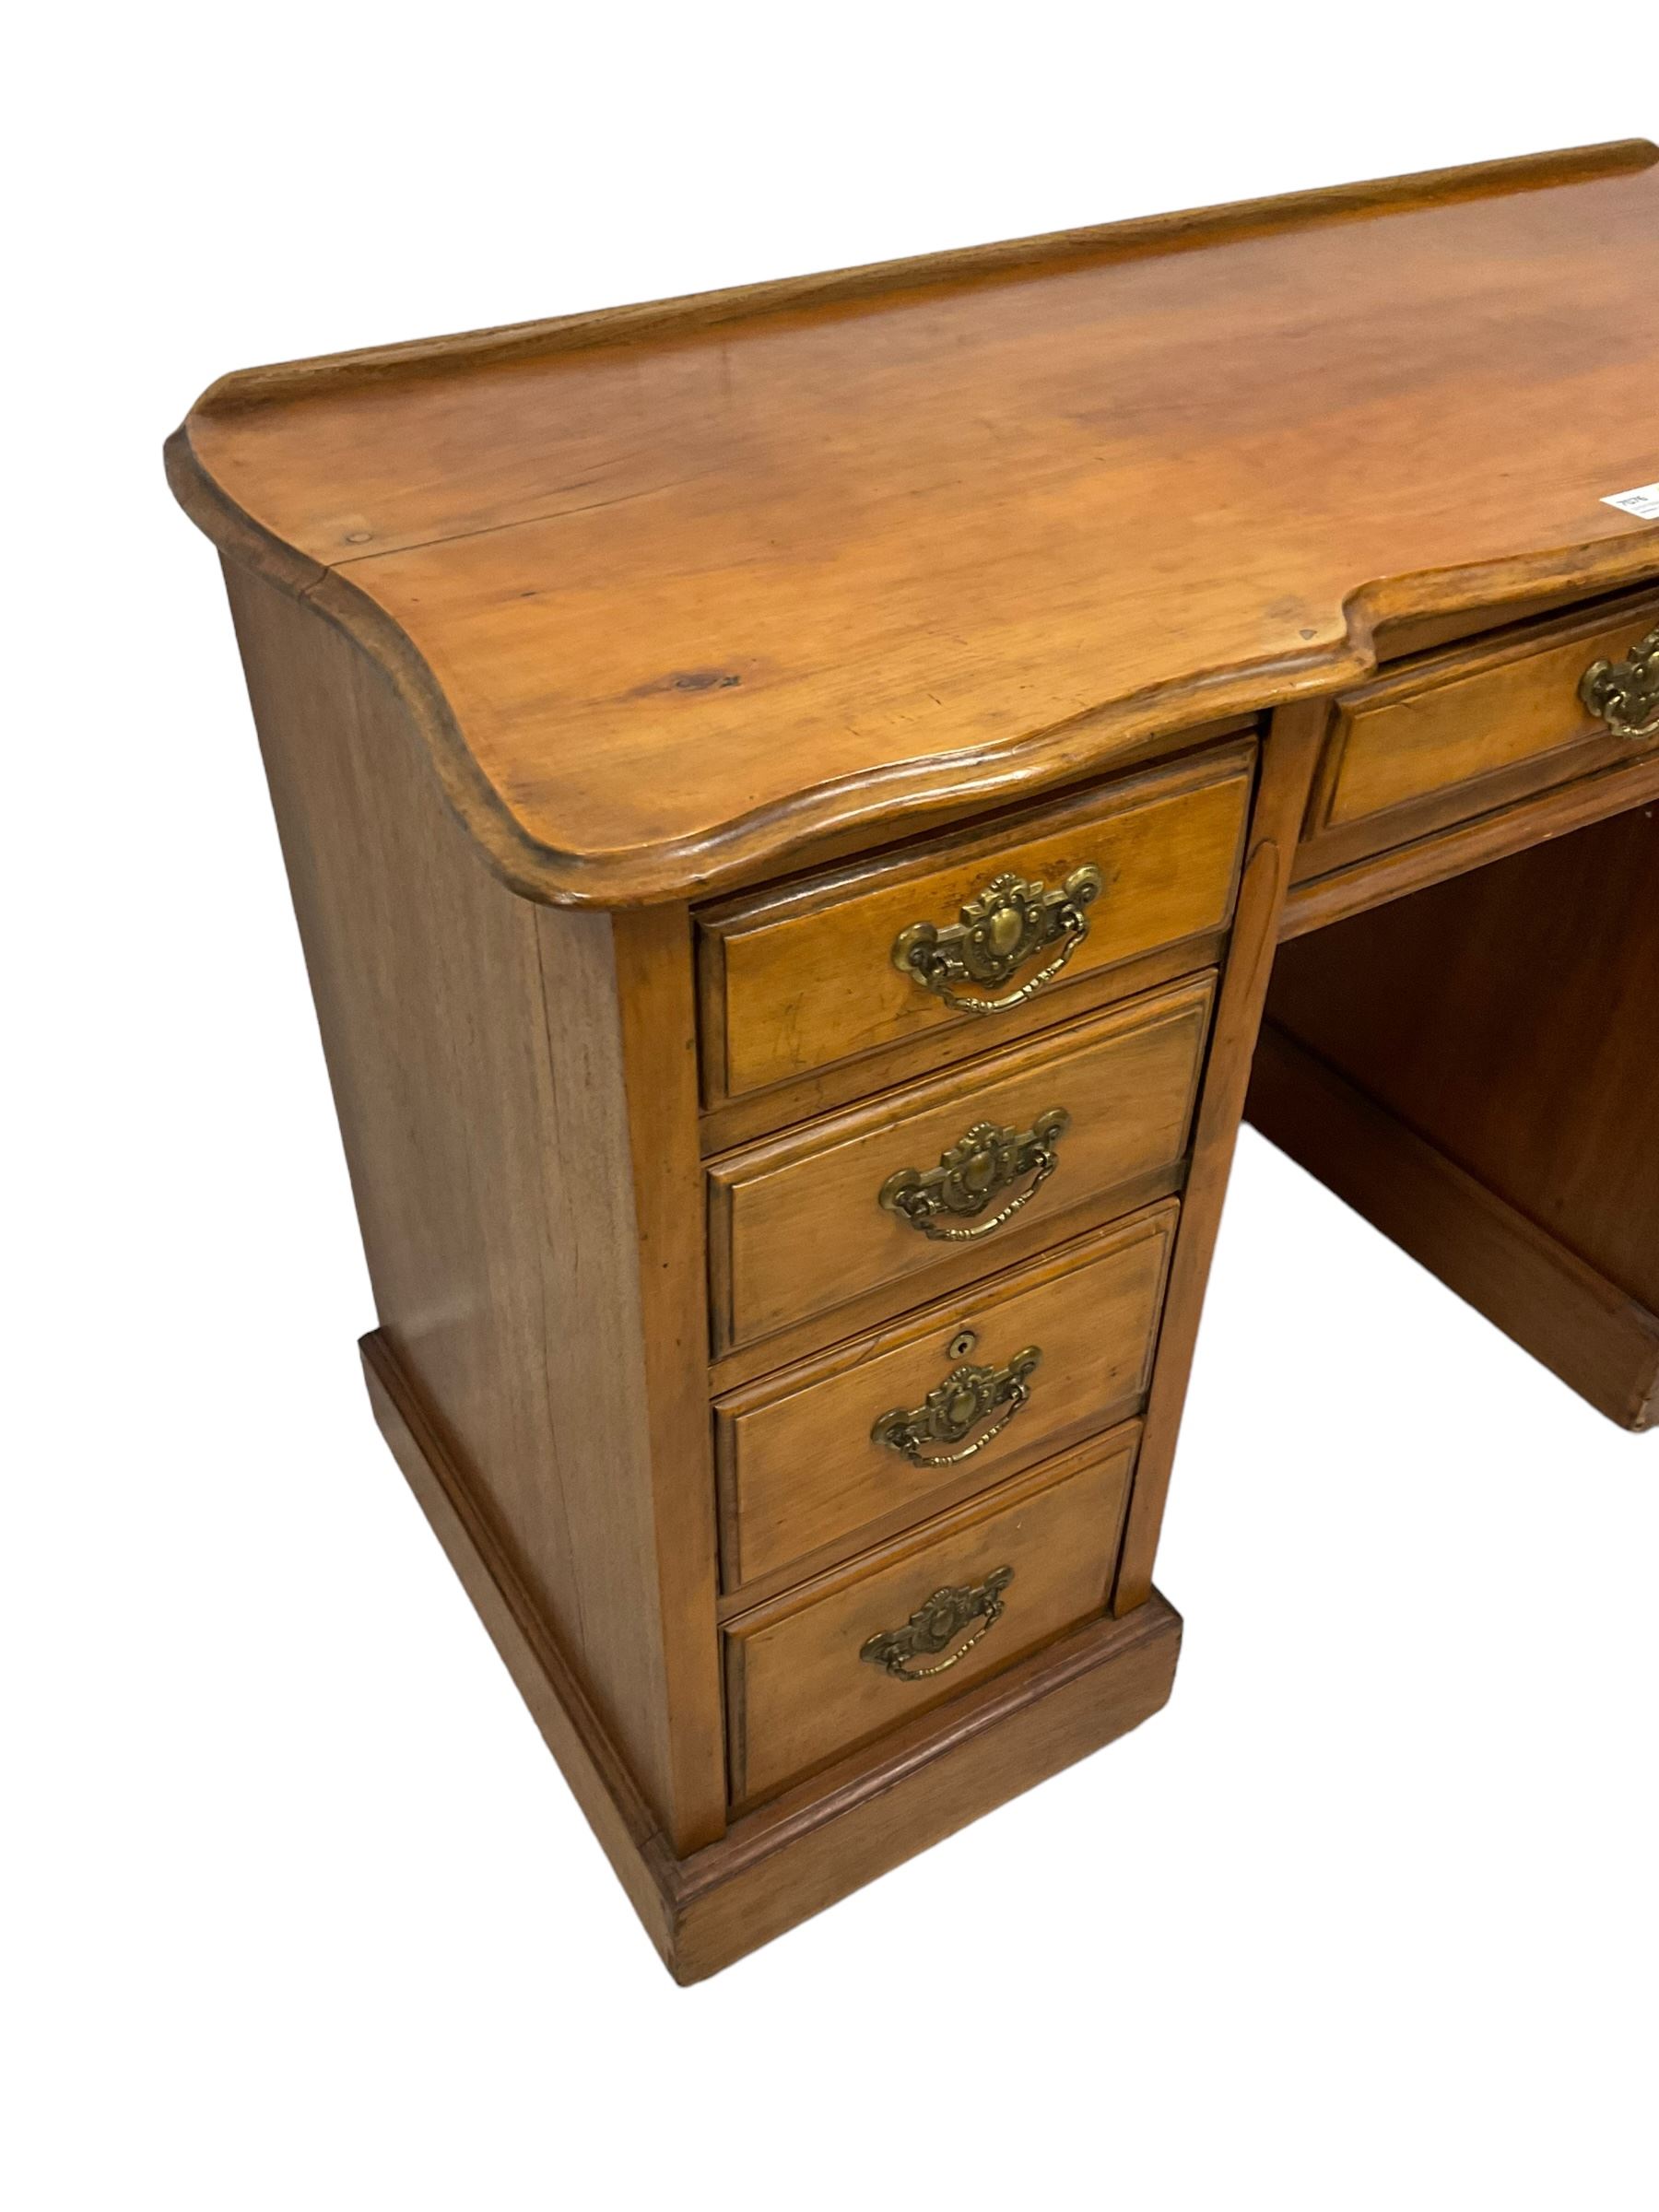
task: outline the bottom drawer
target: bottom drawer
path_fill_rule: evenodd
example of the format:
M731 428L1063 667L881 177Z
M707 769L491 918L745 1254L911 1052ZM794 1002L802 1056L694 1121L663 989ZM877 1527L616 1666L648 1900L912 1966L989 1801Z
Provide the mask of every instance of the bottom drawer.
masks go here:
M927 1533L729 1621L726 1630L733 1798L738 1804L757 1801L960 1691L1103 1610L1109 1596L1139 1429L1137 1422L933 1524Z

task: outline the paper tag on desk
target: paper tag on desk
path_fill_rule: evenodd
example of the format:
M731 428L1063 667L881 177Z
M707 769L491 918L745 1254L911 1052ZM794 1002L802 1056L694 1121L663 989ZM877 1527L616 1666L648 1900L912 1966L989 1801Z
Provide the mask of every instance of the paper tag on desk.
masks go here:
M1605 497L1602 502L1643 520L1659 520L1659 483L1653 483L1620 494Z

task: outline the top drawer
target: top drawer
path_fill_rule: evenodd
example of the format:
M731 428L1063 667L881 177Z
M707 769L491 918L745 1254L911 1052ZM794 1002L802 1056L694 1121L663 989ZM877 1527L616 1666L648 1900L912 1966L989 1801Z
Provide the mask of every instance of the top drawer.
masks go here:
M699 918L706 1100L712 1104L762 1089L932 1030L955 1025L965 1051L992 1043L995 1018L1045 992L1224 926L1232 910L1251 791L1255 742L1247 738L1194 759L872 864L726 903Z
M1654 662L1659 653L1659 596L1648 595L1519 628L1482 642L1437 653L1384 675L1342 699L1311 806L1307 831L1319 867L1400 841L1625 758L1659 738L1659 709L1654 702ZM1641 711L1644 643L1647 708Z

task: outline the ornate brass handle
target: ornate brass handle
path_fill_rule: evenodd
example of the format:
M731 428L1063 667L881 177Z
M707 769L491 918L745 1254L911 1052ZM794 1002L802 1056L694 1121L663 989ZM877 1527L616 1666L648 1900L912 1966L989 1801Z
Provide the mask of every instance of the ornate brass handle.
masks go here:
M1633 648L1628 659L1617 662L1598 660L1583 674L1578 695L1590 712L1605 722L1615 735L1638 741L1659 736L1659 631L1657 628Z
M1102 891L1104 880L1100 867L1088 864L1074 870L1056 890L1008 873L998 877L959 910L958 923L942 927L925 920L908 926L895 941L891 957L896 967L956 1011L985 1016L1010 1009L1030 999L1058 974L1088 934L1088 910ZM1028 959L1059 943L1056 956L1018 988L999 998L960 997L954 987L962 981L994 988L1008 981Z
M872 1441L899 1452L919 1467L948 1467L972 1457L998 1436L1030 1398L1030 1378L1041 1362L1041 1348L1031 1346L1019 1351L1003 1369L970 1364L959 1365L916 1410L895 1409L881 1416L872 1429ZM928 1444L960 1445L976 1425L1005 1406L1000 1418L962 1448L927 1456L923 1448Z
M938 1167L925 1171L906 1168L888 1176L878 1194L879 1205L935 1241L969 1241L989 1235L1030 1202L1057 1165L1056 1146L1070 1125L1069 1112L1055 1107L1040 1115L1030 1129L1023 1133L987 1123L976 1124L941 1156ZM1026 1175L1031 1182L988 1219L971 1229L949 1226L943 1217L975 1218L1004 1190Z
M861 1648L860 1660L880 1666L897 1680L915 1682L941 1674L955 1665L986 1635L1004 1613L1003 1594L1015 1574L1012 1567L1005 1566L994 1570L979 1586L947 1587L935 1593L902 1629L874 1634ZM909 1668L906 1661L943 1651L976 1618L982 1625L937 1665Z

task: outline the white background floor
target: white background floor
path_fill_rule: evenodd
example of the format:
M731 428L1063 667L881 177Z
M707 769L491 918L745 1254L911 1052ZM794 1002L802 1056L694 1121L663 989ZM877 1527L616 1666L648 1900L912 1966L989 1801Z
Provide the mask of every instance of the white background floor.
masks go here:
M369 1419L352 1344L372 1316L284 884L213 558L164 493L159 444L198 389L229 366L1241 196L1659 129L1646 10L1590 1L1558 21L1408 0L1374 22L1327 7L1136 11L1050 7L197 10L35 14L14 41L10 401L6 915L11 1037L4 1637L6 2101L0 2155L18 2212L653 2206L982 2204L1307 2208L1653 2206L1659 1443L1621 1437L1261 1143L1246 1139L1217 1269L1159 1579L1190 1623L1173 1704L1145 1729L698 1991L664 1976Z

